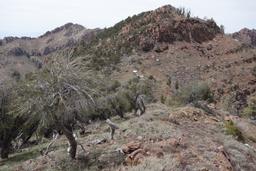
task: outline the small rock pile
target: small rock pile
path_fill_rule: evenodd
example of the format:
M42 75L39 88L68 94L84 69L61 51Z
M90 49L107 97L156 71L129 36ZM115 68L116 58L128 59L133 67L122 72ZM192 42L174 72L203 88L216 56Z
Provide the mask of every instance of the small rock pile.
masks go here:
M155 143L152 139L152 142L144 142L144 143L136 141L132 141L128 143L121 146L122 153L123 152L126 156L125 161L125 165L132 166L134 166L142 163L145 158L145 157L154 156L152 157L162 158L166 152L174 152L181 144L181 138L169 138L171 139L156 141Z

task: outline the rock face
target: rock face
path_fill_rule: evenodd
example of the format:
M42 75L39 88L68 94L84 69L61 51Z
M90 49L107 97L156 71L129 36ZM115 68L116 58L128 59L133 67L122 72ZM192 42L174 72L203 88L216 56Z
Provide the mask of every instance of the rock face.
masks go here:
M135 50L147 52L152 51L156 47L162 44L172 44L175 42L189 42L202 43L213 39L217 34L221 34L221 30L213 20L204 20L197 18L192 18L188 15L179 12L179 10L169 5L167 5L152 11L145 12L126 19L109 28L104 30L98 35L96 40L89 46L80 47L81 52L77 52L78 55L85 54L85 52L96 52L100 54L97 57L105 55L110 58L116 55L120 56L128 54Z
M253 45L251 46L256 46L256 30L254 29L250 30L250 29L245 28L241 30L240 31L233 34L232 37L246 44Z
M145 30L144 34L146 34L146 39L143 34L140 39L141 45L146 45L144 44L148 45L146 49L147 50L151 50L154 46L155 43L172 43L176 41L180 41L193 42L201 43L205 41L212 40L215 36L216 34L220 33L219 30L218 26L212 21L205 21L197 19L184 19L180 21L171 21L167 23L163 23L155 26L146 30ZM144 46L142 48L145 52Z
M212 40L216 35L221 33L220 29L217 25L213 20L207 20L207 21L197 18L191 18L184 15L179 14L177 9L169 5L168 5L149 12L140 14L136 17L129 19L132 21L126 24L122 29L121 34L124 37L129 37L130 40L134 40L139 42L140 48L144 51L149 51L154 48L157 43L172 43L176 41L180 41L193 42L201 43L207 41Z

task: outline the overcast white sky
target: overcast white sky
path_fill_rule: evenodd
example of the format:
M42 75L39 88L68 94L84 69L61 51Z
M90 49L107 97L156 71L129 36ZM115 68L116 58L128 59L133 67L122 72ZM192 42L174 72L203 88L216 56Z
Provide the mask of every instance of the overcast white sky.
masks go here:
M38 36L49 30L51 30L68 22L78 23L88 28L93 28L100 27L100 28L112 26L119 21L128 17L129 16L145 11L155 9L163 5L170 4L176 7L185 7L191 10L194 16L213 18L217 21L218 24L222 24L226 27L226 32L234 32L239 30L244 27L252 28L256 28L256 0L0 0L0 38L7 36Z

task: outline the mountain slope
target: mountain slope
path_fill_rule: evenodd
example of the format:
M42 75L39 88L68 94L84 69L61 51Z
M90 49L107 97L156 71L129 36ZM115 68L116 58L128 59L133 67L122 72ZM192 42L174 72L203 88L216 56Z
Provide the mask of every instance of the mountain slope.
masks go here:
M53 56L64 53L67 57L67 50L77 45L82 40L89 43L100 30L98 29L87 29L82 26L77 24L68 23L51 31L49 31L37 38L23 37L20 38L16 37L7 37L0 41L0 83L5 80L9 80L12 79L14 73L23 76L28 73L42 67L46 56Z
M37 69L35 65L43 67L47 62L43 63L45 58L54 58L56 54L65 57L72 53L73 57L83 57L85 63L93 69L100 71L110 79L117 80L122 83L134 78L143 79L147 78L154 82L153 93L157 100L164 104L156 103L148 104L146 113L139 117L126 113L127 118L121 119L117 117L111 118L120 128L115 135L115 140L109 140L109 130L105 122L98 121L86 126L88 136L78 138L79 142L85 146L86 152L79 148L79 154L77 160L70 162L66 156L66 141L62 138L58 139L48 155L40 156L40 151L48 147L45 143L22 149L20 153L12 154L9 160L0 163L0 169L13 170L130 170L246 170L255 170L256 163L255 142L255 124L248 120L232 116L241 114L250 97L256 96L256 48L252 46L254 41L254 31L245 30L231 35L225 35L213 20L205 20L191 17L189 12L167 5L155 10L141 13L118 23L114 26L103 30L88 30L79 25L67 24L36 38L6 38L0 42L0 80L18 76L16 70L24 74ZM186 90L187 86L191 85L189 91L200 89L197 83L202 82L210 86L210 91L213 95L212 103L206 105L207 108L218 112L213 113L197 108L191 104L181 107L176 107L175 95ZM226 124L232 122L244 139L239 141L234 137L227 135ZM227 112L230 116L226 116Z
M0 45L1 43L0 49L5 52L7 52L3 54L7 55L20 56L26 55L33 56L42 56L47 55L52 52L68 47L72 47L77 43L82 40L86 41L84 42L89 42L93 37L97 31L97 29L87 29L80 25L71 23L68 23L51 31L49 31L37 38L21 37L23 38L11 37L7 37L2 40L1 41Z
M35 147L23 149L21 152L11 156L9 161L3 166L0 165L0 169L11 170L37 170L41 171L46 170L93 170L97 171L102 170L116 170L139 171L178 170L176 171L190 170L192 171L205 170L228 171L233 170L256 170L256 162L255 143L251 142L246 145L236 140L231 136L225 134L225 130L222 123L216 117L211 115L200 109L189 106L175 109L166 106L162 104L149 104L146 113L140 117L136 117L131 113L126 114L127 118L126 121L117 117L111 119L121 128L116 132L114 141L109 139L109 134L108 125L103 122L97 122L90 125L87 128L88 135L84 137L79 137L78 141L85 147L86 153L79 146L77 160L71 161L67 159L66 150L67 146L64 137L57 139L47 156L40 156L39 150L46 149L47 143L42 144ZM121 149L124 153L120 153Z
M60 54L65 56L72 52L73 57L80 56L85 56L85 61L92 69L101 70L107 74L112 72L112 77L124 81L135 76L133 71L136 70L140 76L151 76L156 78L158 85L156 90L156 94L159 98L163 95L167 98L171 96L175 93L175 85L178 83L180 88L193 82L204 81L209 84L215 96L215 102L233 113L239 114L247 103L247 99L255 94L256 90L256 79L253 74L253 70L256 60L255 58L256 54L255 49L250 45L244 43L243 39L239 39L239 37L248 37L253 41L253 31L244 30L231 36L223 34L220 29L213 20L204 20L197 18L190 17L190 13L180 9L167 5L152 11L144 12L117 23L115 26L102 30L97 29L89 30L79 25L69 23L54 30L46 33L38 38L7 38L3 40L0 48L2 63L2 79L13 74L16 69L23 74L31 71L34 65L41 67L44 58L40 57L35 57L20 59L23 62L17 62L15 58L5 57L5 54L26 56L35 55L47 55L49 57ZM23 63L27 65L23 68ZM24 68L28 68L24 72Z
M168 98L184 87L197 82L204 82L208 84L213 92L217 104L234 114L240 113L247 103L247 99L255 95L256 87L256 79L253 71L256 64L256 49L251 47L245 46L242 42L238 42L234 39L232 37L219 35L211 41L205 42L201 44L184 42L176 42L172 44L165 44L165 50L161 52L157 52L153 51L145 53L139 53L122 58L121 62L118 66L119 70L113 73L113 77L119 80L126 80L135 76L133 72L135 69L140 77L152 77L157 81L156 94L159 98L162 96ZM179 89L176 88L178 84Z
M234 114L240 114L247 103L247 99L255 95L256 90L255 77L253 73L253 69L256 61L256 50L252 46L244 44L244 41L235 39L232 36L223 34L220 29L213 20L209 20L205 21L198 18L191 18L188 14L180 12L181 10L168 5L159 8L153 11L146 12L130 17L110 28L104 30L98 34L90 44L80 44L75 50L74 56L78 56L82 55L86 56L92 67L100 70L107 67L118 68L113 74L114 78L125 81L135 76L133 71L136 71L136 76L147 77L153 77L158 81L158 85L156 89L156 96L160 97L163 96L167 99L176 93L175 85L178 84L180 88L196 82L206 82L212 90L215 98L214 100L217 105L224 108Z
M167 5L152 11L145 12L126 19L118 23L114 26L104 30L96 36L93 42L89 44L82 43L76 49L74 56L89 54L91 55L91 59L94 65L98 64L101 66L107 64L115 63L119 62L120 56L128 55L135 51L141 51L148 52L160 45L165 43L170 44L179 41L192 42L201 43L213 39L216 35L221 33L220 29L213 20L209 20L205 21L198 18L190 18L190 15L169 5Z

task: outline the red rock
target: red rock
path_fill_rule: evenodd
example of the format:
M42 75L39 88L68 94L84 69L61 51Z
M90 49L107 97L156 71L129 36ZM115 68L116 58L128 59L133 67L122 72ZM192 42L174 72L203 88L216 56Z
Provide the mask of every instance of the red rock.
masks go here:
M141 147L141 143L140 142L136 142L132 141L132 142L122 145L122 147L121 148L124 153L129 154L138 149Z

